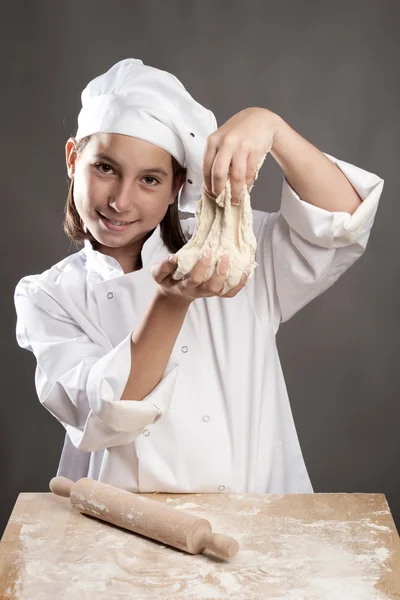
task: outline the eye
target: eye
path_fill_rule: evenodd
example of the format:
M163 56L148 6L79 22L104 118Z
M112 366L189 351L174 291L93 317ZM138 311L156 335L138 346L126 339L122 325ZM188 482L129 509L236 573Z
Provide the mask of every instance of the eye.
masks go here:
M157 179L151 176L146 176L142 179L146 182L145 183L151 186L155 186L156 184L160 183Z
M104 174L108 174L114 171L112 167L106 163L96 163L95 166L100 172Z

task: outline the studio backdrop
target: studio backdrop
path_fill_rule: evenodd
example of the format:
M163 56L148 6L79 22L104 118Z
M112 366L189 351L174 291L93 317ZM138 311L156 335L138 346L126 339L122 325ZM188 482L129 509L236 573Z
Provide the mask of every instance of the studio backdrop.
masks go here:
M0 96L1 168L2 286L1 304L2 336L1 350L0 523L3 529L19 492L45 491L56 471L64 437L63 427L39 404L34 387L35 357L16 346L13 296L15 285L22 276L41 272L75 250L62 231L63 211L68 189L63 145L75 131L81 91L88 81L122 58L132 57L175 74L199 102L215 112L219 125L244 107L261 106L274 111L321 150L380 175L386 183L366 253L334 286L279 328L278 343L294 417L307 467L316 492L385 492L395 518L400 522L399 443L399 376L400 370L399 335L400 282L398 231L400 219L399 184L399 36L399 4L388 0L373 1L349 0L345 2L240 0L212 1L83 1L16 0L3 6L1 23L2 91ZM268 156L252 194L252 207L265 211L278 211L283 174L272 158Z

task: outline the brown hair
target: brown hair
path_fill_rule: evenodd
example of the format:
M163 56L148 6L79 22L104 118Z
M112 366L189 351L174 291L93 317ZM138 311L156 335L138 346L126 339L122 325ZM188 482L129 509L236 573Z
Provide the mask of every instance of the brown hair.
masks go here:
M170 252L175 253L186 244L187 240L182 230L179 217L178 202L178 195L174 203L168 206L168 209L160 224L160 231L163 242ZM73 193L74 183L71 179L65 209L64 230L68 237L77 244L82 243L86 238L95 243L95 240L89 231L85 231L83 222L76 208ZM171 156L173 173L173 187L179 187L186 175L186 169L181 166L173 156ZM76 153L82 152L92 137L90 134L78 141L75 148Z

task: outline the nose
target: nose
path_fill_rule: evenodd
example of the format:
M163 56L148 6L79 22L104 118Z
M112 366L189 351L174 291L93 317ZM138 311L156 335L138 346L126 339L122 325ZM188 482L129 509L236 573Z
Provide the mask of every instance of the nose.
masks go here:
M114 188L108 202L110 208L112 208L115 212L120 214L127 213L131 211L133 207L135 202L134 198L134 194L131 186L127 184L118 186L118 188Z

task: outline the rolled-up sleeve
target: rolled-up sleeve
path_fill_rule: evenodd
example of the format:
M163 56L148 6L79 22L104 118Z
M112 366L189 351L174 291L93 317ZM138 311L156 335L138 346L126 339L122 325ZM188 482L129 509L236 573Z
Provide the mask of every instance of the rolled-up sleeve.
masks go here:
M360 243L365 249L374 220L383 186L383 180L376 175L365 171L353 165L326 155L337 165L355 189L363 202L352 215L344 212L330 212L301 200L285 178L283 183L280 213L291 229L307 242L326 248L338 248L356 243Z
M62 308L57 301L35 285L22 280L16 288L15 303L17 314L17 341L21 347L33 352L37 362L35 382L39 399L43 406L61 422L75 447L84 451L95 451L132 442L146 426L155 422L167 411L172 398L178 366L174 360L170 358L162 379L150 394L142 400L120 400L130 373L131 361L131 333L111 350L93 342Z
M302 200L285 179L283 184L280 209L278 213L267 214L262 224L258 238L258 248L256 258L267 286L270 303L275 309L280 321L286 321L305 305L332 285L363 253L367 245L383 187L383 180L379 177L355 166L327 155L329 159L335 162L360 196L362 202L353 214L342 212L330 212Z

